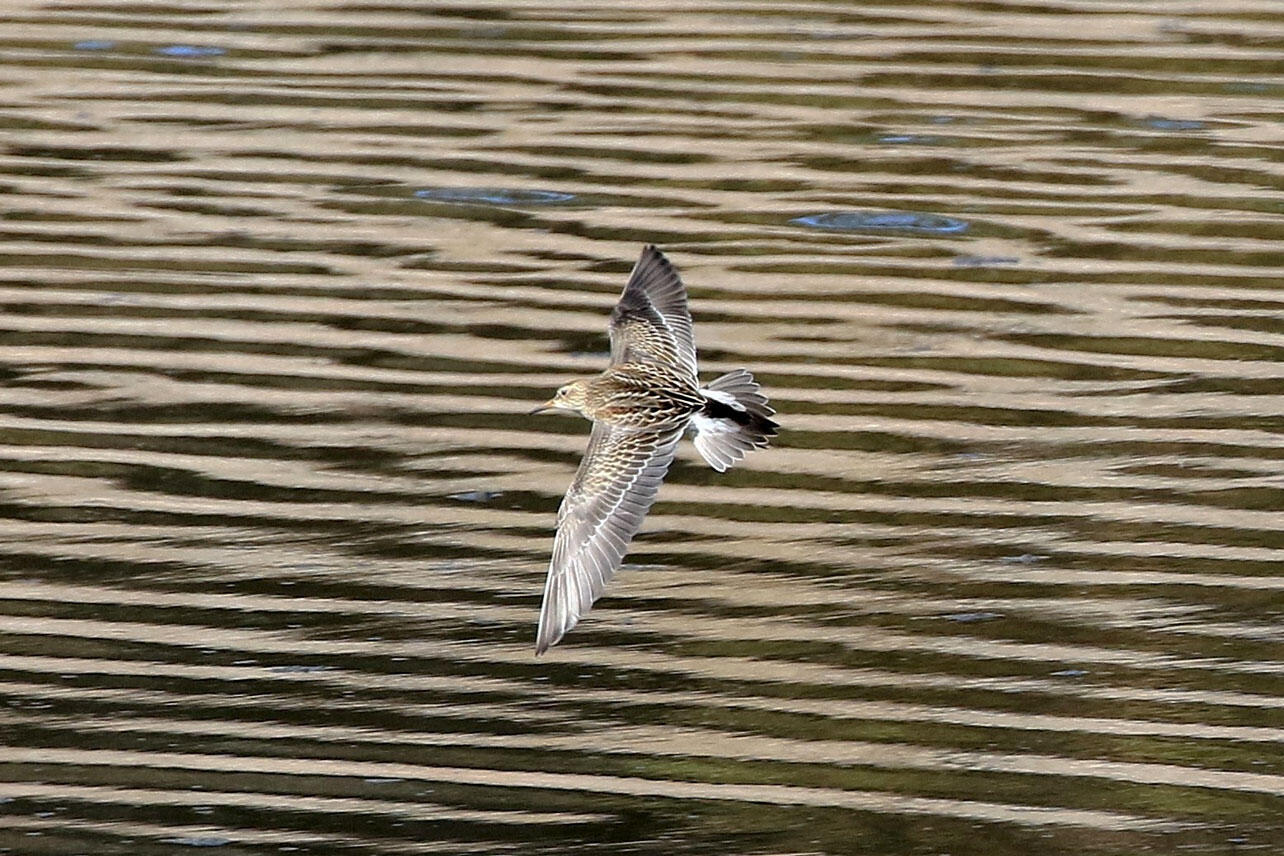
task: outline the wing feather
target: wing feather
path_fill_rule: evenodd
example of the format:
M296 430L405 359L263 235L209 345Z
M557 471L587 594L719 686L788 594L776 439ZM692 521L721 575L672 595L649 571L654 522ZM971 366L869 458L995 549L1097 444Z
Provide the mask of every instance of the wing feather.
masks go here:
M635 362L657 363L686 372L694 379L697 371L696 354L686 291L676 269L654 245L648 245L643 250L630 275L620 299L611 315L609 329L612 347L612 363Z
M558 523L537 633L537 653L543 653L554 644L588 612L618 568L644 518L673 459L683 429L668 428L658 431L625 431L596 423L578 472L559 510Z

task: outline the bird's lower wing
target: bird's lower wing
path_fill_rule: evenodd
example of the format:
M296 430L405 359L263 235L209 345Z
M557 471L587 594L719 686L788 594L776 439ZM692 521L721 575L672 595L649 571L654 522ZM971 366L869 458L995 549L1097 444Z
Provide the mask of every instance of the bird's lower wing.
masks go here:
M588 612L616 571L645 516L672 461L682 428L653 431L623 431L597 423L574 481L562 503L537 633L537 653L541 654L558 641Z

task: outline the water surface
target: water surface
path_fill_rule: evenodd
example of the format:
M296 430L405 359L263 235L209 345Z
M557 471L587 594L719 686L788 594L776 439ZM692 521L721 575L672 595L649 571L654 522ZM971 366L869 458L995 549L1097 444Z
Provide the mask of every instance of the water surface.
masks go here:
M0 16L2 248L0 260L0 853L414 853L1091 854L1272 852L1284 849L1284 558L1281 85L1284 14L1277 4L1241 0L1177 9L1127 3L722 4L649 10L605 4L338 2L150 5L10 2ZM784 425L777 447L720 476L683 451L625 567L597 609L548 657L533 657L534 629L556 508L588 435L583 421L525 414L559 384L603 367L606 316L642 243L668 251L688 281L706 376L746 365L765 383Z

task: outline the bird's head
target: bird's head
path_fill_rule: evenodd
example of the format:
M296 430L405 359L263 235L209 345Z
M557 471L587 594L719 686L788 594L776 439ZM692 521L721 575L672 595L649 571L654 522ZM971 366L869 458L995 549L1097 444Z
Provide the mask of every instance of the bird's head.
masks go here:
M586 403L587 381L583 380L577 380L560 387L552 398L532 411L532 414L554 409L568 411L583 414Z

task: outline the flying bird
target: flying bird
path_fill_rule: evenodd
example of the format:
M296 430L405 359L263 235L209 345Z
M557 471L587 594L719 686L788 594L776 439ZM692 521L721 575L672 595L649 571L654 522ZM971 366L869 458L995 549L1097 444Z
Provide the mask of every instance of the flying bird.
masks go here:
M780 426L771 418L775 412L748 371L739 368L701 386L686 291L676 269L655 246L645 246L608 321L612 360L606 370L595 377L573 381L559 388L554 397L533 412L555 409L575 412L593 421L588 447L561 506L537 632L537 656L559 641L591 608L619 566L654 499L684 433L691 430L697 451L712 468L721 472L737 463L752 449L766 447Z

